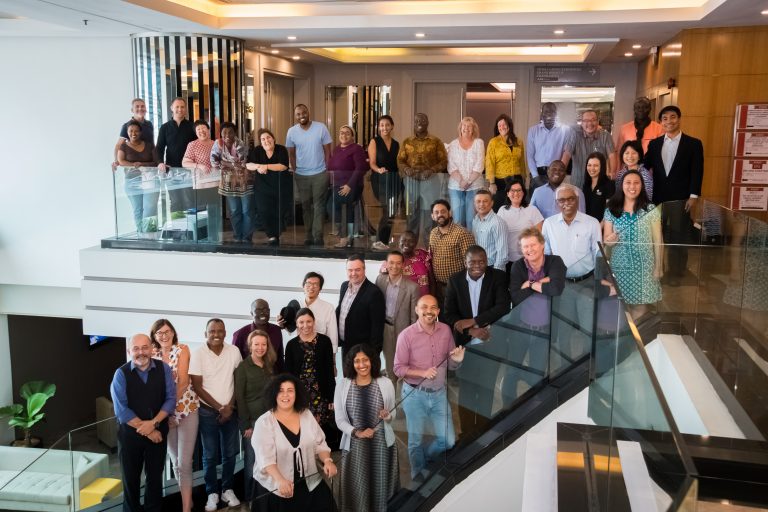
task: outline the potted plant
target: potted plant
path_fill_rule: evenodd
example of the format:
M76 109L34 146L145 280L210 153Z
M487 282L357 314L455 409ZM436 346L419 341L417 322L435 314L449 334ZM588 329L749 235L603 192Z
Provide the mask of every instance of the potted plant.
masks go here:
M20 389L20 396L26 400L26 405L14 404L0 408L0 417L9 417L9 426L23 429L25 439L14 441L13 446L31 447L40 443L39 439L33 440L30 429L45 417L45 413L41 412L48 399L55 395L57 385L43 381L31 381L22 385Z

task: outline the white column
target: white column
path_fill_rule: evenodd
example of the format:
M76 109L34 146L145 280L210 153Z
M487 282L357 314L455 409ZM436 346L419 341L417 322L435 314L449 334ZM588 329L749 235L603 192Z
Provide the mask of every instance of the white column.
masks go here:
M14 395L12 387L10 347L9 343L8 320L7 315L0 315L0 406L4 406L13 403ZM0 445L7 445L14 439L15 435L14 430L8 426L7 419L2 419L0 425Z

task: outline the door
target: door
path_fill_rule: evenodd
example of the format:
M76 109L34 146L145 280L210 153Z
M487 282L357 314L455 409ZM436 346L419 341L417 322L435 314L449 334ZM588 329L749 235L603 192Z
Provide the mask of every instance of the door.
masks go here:
M263 115L264 119L264 126L274 134L277 143L284 145L287 131L294 123L293 113L294 105L294 88L293 79L288 77L268 73L264 73L264 92L265 106Z

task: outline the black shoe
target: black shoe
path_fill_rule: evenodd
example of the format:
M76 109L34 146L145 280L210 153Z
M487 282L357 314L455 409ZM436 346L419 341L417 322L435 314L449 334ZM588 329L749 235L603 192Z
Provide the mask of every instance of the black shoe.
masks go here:
M313 240L311 239L305 239L304 241L304 245L307 246L313 245Z
M312 243L312 245L323 247L324 245L324 240L321 238L317 239L314 239Z

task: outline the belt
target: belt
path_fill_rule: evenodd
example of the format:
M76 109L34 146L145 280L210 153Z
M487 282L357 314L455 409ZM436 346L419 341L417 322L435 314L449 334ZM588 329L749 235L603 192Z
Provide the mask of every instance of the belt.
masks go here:
M219 414L219 411L216 409L205 403L201 400L200 400L199 404L202 409L205 409L213 412L217 414Z
M442 388L438 389L433 389L422 386L416 386L406 382L409 386L415 390L416 390L428 393L433 393L437 392L442 391Z
M588 273L578 277L569 278L571 277L566 277L566 280L572 283L577 283L586 279L593 276L593 271L588 272Z
M548 169L548 166L540 166L542 167L537 167L536 169L539 175L543 175L547 173Z

